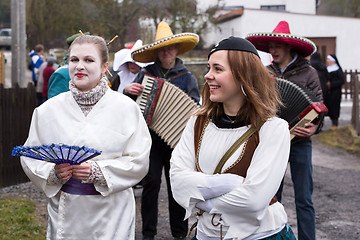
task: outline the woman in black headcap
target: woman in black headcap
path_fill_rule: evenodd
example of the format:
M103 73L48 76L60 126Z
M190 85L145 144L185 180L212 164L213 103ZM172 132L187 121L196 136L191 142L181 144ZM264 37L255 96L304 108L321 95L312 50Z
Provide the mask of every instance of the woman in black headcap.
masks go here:
M281 239L295 239L290 227L286 224L287 216L282 204L274 197L284 175L287 165L290 146L290 140L287 122L277 117L276 113L279 106L279 100L276 88L276 83L263 65L255 47L248 41L241 38L231 37L223 40L212 49L208 57L208 72L204 77L206 81L202 94L203 103L200 109L188 122L181 139L172 154L170 172L173 196L178 203L186 209L186 219L195 207L199 208L196 236L192 239Z
M310 58L310 62L311 66L315 68L317 70L321 86L323 97L324 100L326 98L327 90L327 83L329 80L329 74L327 70L327 66L325 64L321 59L320 53L317 51L313 53Z
M331 54L327 56L326 64L327 66L327 70L329 73L329 80L327 83L327 95L324 102L328 109L328 116L330 117L332 124L330 130L335 130L338 126L338 121L340 113L340 109L342 85L343 85L345 80L343 71L335 54Z

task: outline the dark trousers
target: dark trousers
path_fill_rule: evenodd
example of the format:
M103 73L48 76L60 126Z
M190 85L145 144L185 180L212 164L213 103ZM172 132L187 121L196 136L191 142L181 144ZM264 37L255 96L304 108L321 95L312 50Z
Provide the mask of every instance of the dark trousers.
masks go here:
M39 106L43 103L45 102L45 98L43 97L41 92L37 92L36 94L37 98L37 106Z
M315 240L315 211L313 206L312 197L313 188L312 169L312 142L298 142L300 143L291 144L291 147L289 160L290 164L291 176L294 188L298 230L298 240ZM281 195L283 187L283 181L276 195L277 199L281 202Z
M166 143L153 133L152 134L152 146L150 154L150 162L149 171L143 180L143 189L141 201L142 227L142 232L143 236L155 236L157 233L158 211L158 199L161 183L162 169L164 169L167 187L169 206L168 205L171 231L173 237L185 237L188 230L188 220L184 221L185 211L174 199L171 190L169 174L170 166L170 161L172 150Z

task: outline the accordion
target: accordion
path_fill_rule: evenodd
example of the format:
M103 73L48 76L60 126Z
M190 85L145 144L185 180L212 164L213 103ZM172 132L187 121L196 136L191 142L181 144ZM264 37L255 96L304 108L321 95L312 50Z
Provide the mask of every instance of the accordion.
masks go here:
M324 103L322 103L314 93L305 87L301 85L281 78L277 78L277 83L278 89L280 93L283 105L280 109L278 116L288 122L289 126L291 139L295 137L293 133L296 127L304 127L306 123L311 122L319 116L323 116L328 110Z
M170 147L174 148L180 139L181 135L192 112L198 109L199 107L195 101L182 90L173 84L163 79L151 76L146 74L143 79L142 84L144 87L142 94L137 97L136 102L139 106L149 128L159 135Z

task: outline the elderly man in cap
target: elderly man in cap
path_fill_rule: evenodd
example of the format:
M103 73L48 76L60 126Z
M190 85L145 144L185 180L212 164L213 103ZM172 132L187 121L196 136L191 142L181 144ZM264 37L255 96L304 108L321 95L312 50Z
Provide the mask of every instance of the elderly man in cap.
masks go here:
M268 67L270 73L274 76L286 79L293 82L300 84L306 87L316 94L319 99L322 100L322 92L320 83L317 72L305 57L309 56L317 49L313 42L306 38L291 34L289 26L286 21L280 21L272 33L256 33L248 34L246 39L253 43L257 49L271 54L273 59L272 63ZM312 172L312 150L311 137L317 130L320 119L316 119L312 122L306 123L305 127L297 127L294 132L295 137L291 143L291 149L289 159L292 179L294 186L298 233L298 240L315 239L315 213L312 200L313 185ZM281 195L283 186L283 182L276 196L281 202Z
M144 77L145 73L157 77L165 79L180 88L192 98L195 102L199 102L200 97L196 78L188 70L177 56L190 50L196 46L198 42L198 34L190 33L173 34L171 29L168 24L164 22L160 22L158 26L155 41L136 50L132 54L133 60L144 63L151 62L155 62L143 69L138 75L134 82L126 87L124 92L134 98L142 93L143 87L141 83ZM150 154L150 165L148 174L143 180L142 204L141 211L143 223L142 232L144 239L153 239L157 232L158 204L158 196L161 183L162 169L164 168L168 192L170 222L171 232L174 239L185 239L188 228L188 223L186 219L184 222L185 211L174 199L172 195L169 176L171 154L173 149L168 145L154 132L150 130L152 138L152 146Z

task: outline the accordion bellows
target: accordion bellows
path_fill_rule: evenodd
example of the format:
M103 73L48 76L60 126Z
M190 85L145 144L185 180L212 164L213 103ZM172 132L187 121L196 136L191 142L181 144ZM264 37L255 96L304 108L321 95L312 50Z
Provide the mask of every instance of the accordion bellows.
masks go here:
M328 110L326 107L312 91L301 85L281 78L277 78L277 83L278 89L280 93L283 105L278 113L279 117L285 120L289 123L290 133L292 139L294 137L293 132L296 127L304 127L306 123L310 122L320 115L325 114Z
M199 108L195 101L182 90L178 87L163 79L157 78L149 75L145 75L142 84L144 87L143 93L139 95L136 101L139 106L150 129L157 133L170 147L174 148L178 142L189 118L191 113Z
M96 150L91 148L75 146L71 146L63 144L52 144L48 145L28 146L17 146L13 148L12 155L15 156L23 156L32 158L53 163L58 164L66 163L75 164L79 164L85 161L97 156L101 154L101 151Z

